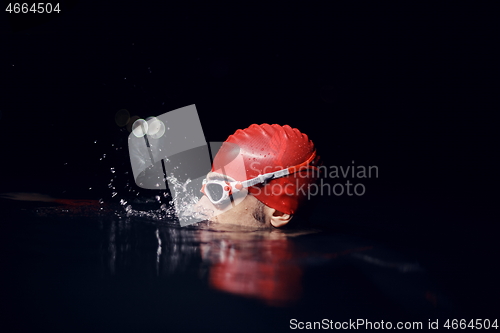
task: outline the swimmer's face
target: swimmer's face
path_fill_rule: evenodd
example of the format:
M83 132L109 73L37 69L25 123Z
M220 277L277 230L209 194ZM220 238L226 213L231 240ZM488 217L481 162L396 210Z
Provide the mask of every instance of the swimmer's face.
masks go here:
M277 228L285 225L291 220L292 215L282 213L265 205L249 193L242 200L238 200L238 203L233 205L229 203L230 207L219 207L211 202L205 194L195 206L195 210L207 212L213 212L209 220L217 223L226 224L232 224L250 227L265 228L275 227ZM232 178L218 173L210 172L205 179L210 180L216 180L235 181Z

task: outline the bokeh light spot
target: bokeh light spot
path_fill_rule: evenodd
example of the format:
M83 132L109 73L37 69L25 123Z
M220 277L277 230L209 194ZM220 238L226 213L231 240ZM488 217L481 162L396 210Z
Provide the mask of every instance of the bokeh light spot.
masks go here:
M120 109L115 115L115 121L118 126L122 127L126 126L130 119L130 116L129 111L125 109Z
M132 127L136 120L140 119L140 117L136 115L137 116L132 116L129 120L127 124L127 128L128 132L132 132Z
M148 123L143 119L138 119L133 123L132 127L132 131L133 133L136 137L143 137L148 131Z
M148 131L148 135L155 139L160 139L158 138L162 137L165 132L165 126L163 122L157 118L155 117L151 117L149 118L148 119L148 126L149 124Z

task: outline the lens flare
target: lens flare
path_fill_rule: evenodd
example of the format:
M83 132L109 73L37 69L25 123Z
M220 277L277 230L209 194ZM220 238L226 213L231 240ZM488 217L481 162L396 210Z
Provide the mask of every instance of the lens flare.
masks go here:
M143 119L139 119L135 121L132 126L132 133L137 137L143 137L148 131L148 123Z
M163 122L157 118L155 117L149 117L147 123L148 121L148 126L149 125L147 134L152 137L152 138L157 139L161 138L165 132L165 126Z
M120 109L115 115L115 120L116 124L120 127L122 127L126 126L130 119L130 115L128 110L124 109Z
M136 115L134 116L132 116L129 120L126 126L126 127L128 131L128 132L132 132L132 127L136 120L140 119L140 117Z

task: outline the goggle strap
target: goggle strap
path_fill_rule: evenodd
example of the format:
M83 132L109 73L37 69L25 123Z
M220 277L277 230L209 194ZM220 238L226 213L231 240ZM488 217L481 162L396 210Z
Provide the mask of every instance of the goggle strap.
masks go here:
M260 175L252 179L245 181L241 182L242 186L245 187L249 187L262 183L266 182L265 181L274 177L273 173L267 173L269 174Z
M240 182L243 187L248 187L263 183L269 180L279 178L301 171L304 166L307 166L306 169L312 168L315 169L318 167L312 166L307 165L313 161L316 156L316 151L314 151L312 155L304 162L292 167L274 172L268 173L261 175L249 180L244 181Z

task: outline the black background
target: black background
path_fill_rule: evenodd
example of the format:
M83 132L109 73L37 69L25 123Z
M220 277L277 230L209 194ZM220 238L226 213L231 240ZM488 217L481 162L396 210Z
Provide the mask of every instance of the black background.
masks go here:
M368 236L373 230L395 248L405 245L418 257L421 252L434 253L436 260L421 258L453 301L479 317L498 312L498 236L496 222L498 147L495 96L498 80L494 71L496 43L495 11L483 3L428 5L399 3L353 3L348 7L338 4L199 4L124 2L70 1L61 3L62 14L9 14L2 9L0 16L0 78L1 192L14 191L40 192L62 197L98 199L108 194L109 167L130 171L126 145L128 132L115 125L115 113L122 108L144 119L195 103L208 141L222 141L236 130L254 123L288 124L310 135L326 165L378 165L380 178L366 181L366 194L362 197L327 197L329 211L323 210L332 226Z

